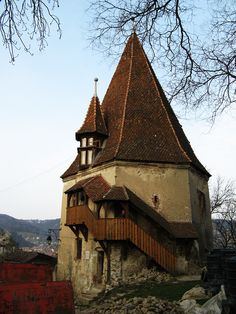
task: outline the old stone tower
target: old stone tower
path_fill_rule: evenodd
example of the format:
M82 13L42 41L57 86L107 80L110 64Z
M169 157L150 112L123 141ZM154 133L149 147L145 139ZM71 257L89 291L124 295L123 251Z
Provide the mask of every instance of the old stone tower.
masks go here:
M151 263L155 264L172 273L190 273L192 264L201 262L206 251L211 248L212 231L209 207L208 182L209 174L196 157L158 81L135 32L130 37L108 88L101 107L97 95L92 98L83 124L76 134L76 138L79 143L78 153L74 161L62 176L64 187L61 218L60 244L58 258L58 279L71 279L77 295L90 289L94 286L117 282L127 277L133 272L137 272Z

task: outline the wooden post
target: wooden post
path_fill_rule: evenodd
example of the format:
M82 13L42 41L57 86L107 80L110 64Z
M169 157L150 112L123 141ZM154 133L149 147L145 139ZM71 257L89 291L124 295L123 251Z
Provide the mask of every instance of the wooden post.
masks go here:
M107 255L107 283L110 284L111 282L111 260L110 256L111 254L111 250L110 243L108 243L107 248L108 246Z

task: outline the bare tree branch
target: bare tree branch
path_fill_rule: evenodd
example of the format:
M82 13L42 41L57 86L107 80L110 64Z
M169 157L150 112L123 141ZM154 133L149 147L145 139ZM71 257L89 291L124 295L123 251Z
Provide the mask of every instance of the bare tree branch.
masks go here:
M91 41L93 45L101 48L109 54L113 54L116 49L124 44L131 32L133 18L135 22L135 30L142 42L147 48L152 61L165 71L168 83L164 81L165 89L169 96L170 101L177 101L182 103L184 108L199 109L209 114L213 120L219 114L236 103L236 2L231 0L217 1L208 1L211 12L208 14L209 26L208 31L201 32L201 28L194 35L192 29L193 24L192 16L203 13L198 7L194 5L194 0L190 5L188 0L127 0L123 1L115 0L92 0L90 10L94 18L92 24Z
M25 51L31 53L29 45L25 43L29 40L36 39L40 50L44 49L47 44L47 38L50 34L50 29L53 24L55 24L60 37L61 35L60 20L51 12L54 8L59 6L59 0L54 0L0 0L0 32L3 44L9 51L11 61L14 62L18 52L23 47Z
M235 187L234 182L230 180L226 181L219 176L215 185L212 190L211 201L211 212L215 222L214 242L217 247L223 247L225 248L230 246L232 247L236 247L236 191Z
M212 214L216 214L220 212L222 212L222 208L230 206L230 204L234 204L234 203L236 199L236 193L235 189L234 182L230 180L226 181L221 177L218 177L215 185L212 190L211 201L211 212Z

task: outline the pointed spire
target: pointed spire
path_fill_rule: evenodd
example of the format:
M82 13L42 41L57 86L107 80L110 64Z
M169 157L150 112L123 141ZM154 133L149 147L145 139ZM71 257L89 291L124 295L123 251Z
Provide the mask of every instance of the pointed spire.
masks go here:
M138 38L134 31L128 41L109 86L103 101L102 107L107 124L109 135L104 150L96 160L96 164L100 164L114 159L119 160L150 162L182 164L191 164L201 171L208 175L209 174L196 157L167 99Z
M77 133L78 139L82 133L98 132L107 136L106 144L94 162L93 166L99 165L114 160L118 160L134 162L155 163L163 163L185 165L190 165L206 176L210 175L194 154L190 144L184 133L180 124L171 107L157 78L138 38L134 31L128 41L112 79L110 83L102 104L102 113L97 97L93 97L86 117L83 125ZM79 162L76 159L66 173L67 177Z
M107 130L103 116L101 109L99 98L97 96L97 84L98 80L96 77L94 80L95 84L94 89L94 95L91 100L87 113L86 117L82 126L76 133L76 139L79 140L82 134L92 134L96 133L101 135L103 136L107 136Z

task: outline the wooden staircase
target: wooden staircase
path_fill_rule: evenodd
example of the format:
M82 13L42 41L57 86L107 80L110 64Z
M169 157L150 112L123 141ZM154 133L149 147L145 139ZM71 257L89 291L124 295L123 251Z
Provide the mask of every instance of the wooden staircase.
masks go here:
M83 223L94 236L97 241L108 240L123 240L130 241L137 247L146 254L154 259L158 264L171 273L174 273L176 269L176 257L173 251L166 247L155 239L140 226L128 218L103 218L97 219L92 212L86 205L67 208L66 226L82 225Z

